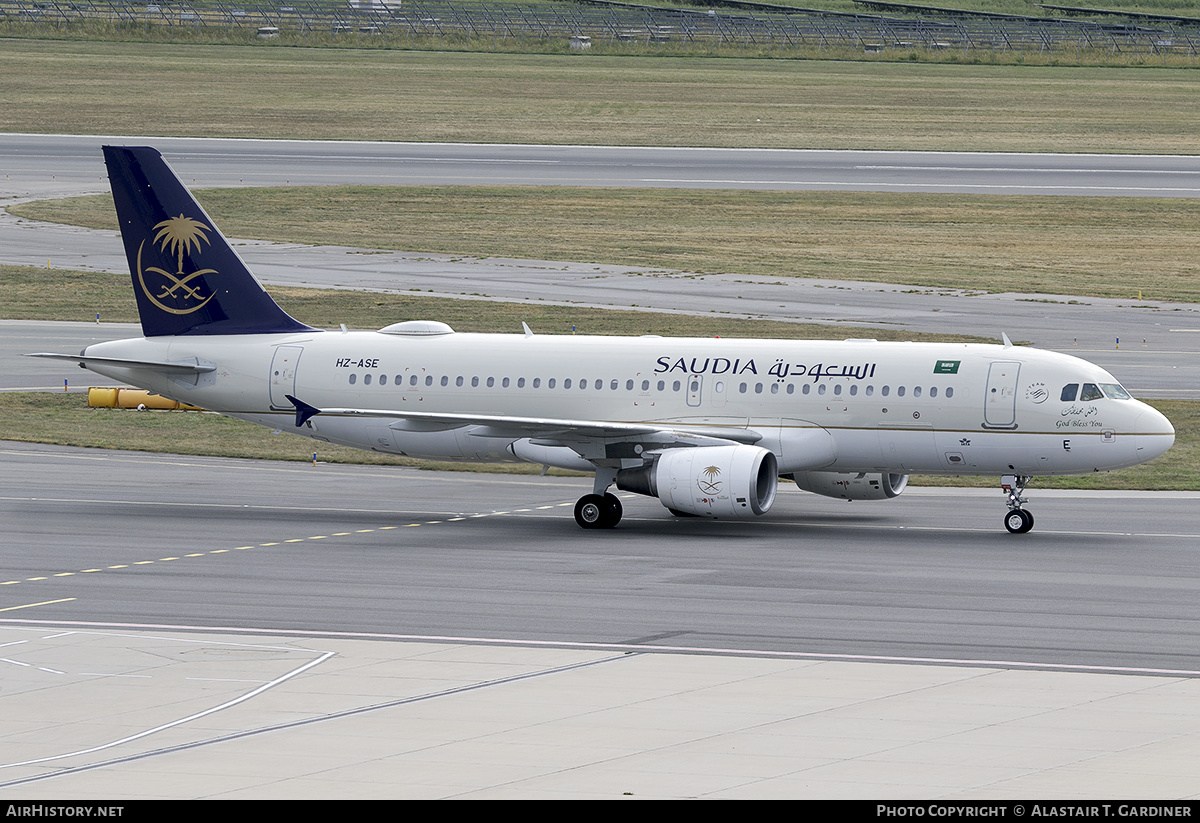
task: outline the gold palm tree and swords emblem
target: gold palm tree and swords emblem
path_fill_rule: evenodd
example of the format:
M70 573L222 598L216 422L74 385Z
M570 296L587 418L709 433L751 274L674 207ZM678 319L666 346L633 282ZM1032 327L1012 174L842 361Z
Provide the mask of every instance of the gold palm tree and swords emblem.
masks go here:
M716 495L720 493L722 484L719 478L721 471L719 467L710 465L704 469L701 474L697 479L698 486L703 493L711 495Z
M198 310L213 298L215 291L206 297L201 294L199 287L191 285L196 279L208 274L216 274L216 269L201 269L188 273L183 271L184 255L201 251L202 244L210 244L205 232L213 229L198 221L181 214L160 222L153 227L157 232L152 242L158 245L162 254L176 256L177 268L175 274L157 266L142 267L142 254L147 241L143 240L138 252L138 274L143 293L156 307L173 314L189 314ZM147 271L165 279L158 284L159 292L154 294L144 278ZM183 307L168 305L161 301L168 300L185 303ZM189 300L199 301L193 305L186 305Z

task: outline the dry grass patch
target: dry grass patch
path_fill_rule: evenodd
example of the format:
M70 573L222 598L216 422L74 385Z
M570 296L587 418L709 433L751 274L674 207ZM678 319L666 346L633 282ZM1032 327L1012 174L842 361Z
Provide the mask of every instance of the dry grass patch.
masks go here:
M18 132L455 142L933 150L1194 153L1200 122L1193 69L992 66L689 57L500 54L418 51L9 39L0 50L0 76L4 77L4 129Z
M696 272L844 279L987 291L1123 297L1200 302L1200 201L1187 199L1056 197L661 189L509 187L344 187L210 190L197 193L228 235L261 239L468 255L613 263ZM10 210L24 216L103 228L116 227L110 198L101 196L21 205Z

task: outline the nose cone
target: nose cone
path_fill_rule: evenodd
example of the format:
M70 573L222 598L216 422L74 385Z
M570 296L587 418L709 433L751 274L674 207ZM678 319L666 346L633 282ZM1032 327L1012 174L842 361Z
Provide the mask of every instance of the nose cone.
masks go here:
M1137 434L1137 457L1139 462L1145 462L1153 459L1167 452L1173 444L1175 439L1175 430L1169 420L1161 413L1149 406L1145 406L1143 411L1138 417L1135 423L1135 430Z

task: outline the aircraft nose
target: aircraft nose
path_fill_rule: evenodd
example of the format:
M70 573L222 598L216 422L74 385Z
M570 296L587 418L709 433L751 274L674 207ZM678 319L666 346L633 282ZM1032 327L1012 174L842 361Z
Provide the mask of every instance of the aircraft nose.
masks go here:
M1146 406L1135 422L1135 429L1138 433L1137 438L1137 451L1139 461L1147 461L1155 458L1163 454L1171 448L1175 439L1175 429L1167 417L1152 407Z

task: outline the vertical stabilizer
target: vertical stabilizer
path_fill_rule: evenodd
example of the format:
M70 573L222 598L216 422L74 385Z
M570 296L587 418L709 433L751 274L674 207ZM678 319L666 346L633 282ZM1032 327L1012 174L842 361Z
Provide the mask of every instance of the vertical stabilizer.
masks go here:
M151 336L217 334L244 334L303 331L311 329L288 315L274 302L159 153L151 147L103 147L104 154L144 335Z

